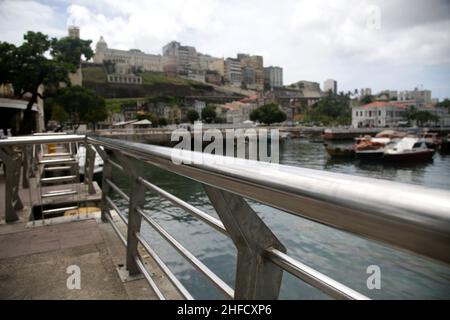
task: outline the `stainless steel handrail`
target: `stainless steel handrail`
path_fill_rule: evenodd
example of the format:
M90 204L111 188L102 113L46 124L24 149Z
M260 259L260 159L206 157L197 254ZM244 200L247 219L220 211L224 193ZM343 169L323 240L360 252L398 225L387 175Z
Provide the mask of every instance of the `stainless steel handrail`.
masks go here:
M182 245L163 228L157 223L152 219L145 214L145 212L138 208L138 211L147 223L165 239L184 257L198 270L204 275L221 291L229 298L233 298L234 294L234 290L213 272L204 264L199 260L188 250Z
M17 146L23 145L44 144L52 143L75 142L81 142L85 141L85 135L52 135L40 136L24 136L10 137L6 139L0 139L0 147L12 145Z
M182 200L162 189L149 182L141 177L138 180L148 189L157 193L161 196L165 198L177 206L183 209L191 214L195 217L204 222L210 226L223 234L229 236L223 224L220 220L213 217L197 208Z
M297 277L307 283L332 297L339 299L367 300L367 297L355 291L308 266L273 248L267 250L269 259L281 267L286 271Z
M224 157L185 151L176 154L169 148L98 137L88 137L88 143L98 144L195 180L208 185L231 192L305 218L377 241L445 262L450 264L450 191L435 189L375 179L281 165L276 165L248 160L234 159L231 164L224 161ZM173 162L172 155L177 160L192 161L193 158L203 162L178 165Z
M111 188L130 204L130 208L171 244L174 248L229 297L235 297L235 291L224 282L155 221L146 215L133 198L136 194L129 196L111 180L110 165L129 175L128 170L134 171L126 162L125 156L140 160L197 181L211 187L251 199L302 217L361 236L446 263L450 263L450 192L446 191L380 180L252 161L178 150L168 148L97 137L87 137L76 135L47 136L37 136L0 140L0 148L21 145L60 142L83 142L94 145L108 165L109 176L104 179L105 187ZM348 299L368 299L365 296L328 277L285 254L281 245L281 250L266 246L261 257L333 297ZM128 242L122 234L109 213L105 217L126 247L136 266L143 274L160 299L164 297L137 254L132 248L140 242L183 296L188 299L192 297L142 237L136 224L136 215L131 214L131 222L105 192L103 199L104 206L114 209L128 227ZM231 237L222 221L213 217L144 179L139 174L134 176L134 188L139 188L139 184L163 197L225 235ZM111 160L106 149L118 156L118 162ZM183 161L190 163L178 165ZM101 145L105 150L98 150Z

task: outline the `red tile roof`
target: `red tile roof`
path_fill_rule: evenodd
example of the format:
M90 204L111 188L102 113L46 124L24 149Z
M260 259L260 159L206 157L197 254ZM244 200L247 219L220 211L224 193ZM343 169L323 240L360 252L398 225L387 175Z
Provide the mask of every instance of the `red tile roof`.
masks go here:
M402 109L408 108L408 105L405 104L401 102L391 101L387 102L381 101L374 101L376 102L371 102L371 103L359 106L354 106L357 107L368 108L387 107L395 107L404 108Z

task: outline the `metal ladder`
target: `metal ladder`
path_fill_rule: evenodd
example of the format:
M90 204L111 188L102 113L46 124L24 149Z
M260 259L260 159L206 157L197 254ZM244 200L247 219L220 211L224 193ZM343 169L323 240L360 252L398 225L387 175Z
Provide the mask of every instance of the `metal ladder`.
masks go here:
M80 203L79 198L80 190L78 190L80 185L79 170L79 166L77 156L71 143L67 143L67 144L59 146L59 152L53 153L49 152L49 145L40 144L41 150L41 156L39 160L39 164L42 165L42 170L39 170L39 190L42 218L43 220L50 215L67 212L65 211L77 210L77 216L80 217L80 211L79 213ZM77 204L72 206L63 206L58 208L48 209L44 210L44 206L49 204L46 200L58 197L72 197L72 202ZM48 184L61 186L61 189L43 192L43 187L49 185ZM49 177L46 177L46 174L51 172L56 172L61 173L61 175Z

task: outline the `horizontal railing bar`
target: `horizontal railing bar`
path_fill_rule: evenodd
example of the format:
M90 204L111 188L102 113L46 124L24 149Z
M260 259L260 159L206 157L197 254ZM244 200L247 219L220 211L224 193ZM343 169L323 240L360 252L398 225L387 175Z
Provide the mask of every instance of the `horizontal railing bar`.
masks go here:
M0 146L13 145L24 145L41 144L71 142L80 142L85 140L85 135L43 135L37 136L23 136L9 137L6 139L0 139Z
M123 172L125 171L123 167L119 164L112 160L108 158L107 161L110 164L118 169Z
M79 208L78 206L71 206L67 207L64 207L52 209L44 210L42 212L43 215L58 213L59 213L71 210L75 210Z
M151 247L148 243L142 236L138 231L135 235L141 244L154 260L169 279L171 282L177 289L185 299L190 300L195 300L192 296L188 291L181 283L168 267Z
M190 213L197 218L227 236L229 236L223 224L220 220L215 218L195 207L184 201L164 190L149 182L141 177L139 177L138 180L140 182L146 187L162 196L174 204Z
M184 176L204 184L225 190L301 217L305 218L373 240L444 262L450 264L450 191L395 182L290 166L267 163L221 156L100 137L87 137L89 143L97 144L146 162L176 174Z
M139 212L146 222L150 224L155 231L156 231L165 239L185 258L198 270L203 274L220 290L226 295L232 299L233 299L234 295L234 290L214 273L204 264L199 260L188 250L183 246L174 238L163 228L157 223L152 219L145 214L139 207L137 210Z
M108 185L112 187L122 198L128 202L130 201L130 197L114 183L109 179L107 177L105 180Z
M105 196L105 198L110 207L115 210L118 215L126 225L128 225L128 221L124 214L123 213L112 200L109 196Z
M116 224L113 220L111 215L109 211L107 211L109 212L105 215L107 219L111 225L113 229L121 241L124 246L127 247L127 241L119 229Z
M135 260L136 264L139 268L147 281L152 289L153 289L159 300L166 300L166 299L154 281L151 276L148 272L141 260L137 255L135 258Z
M328 295L337 299L368 300L369 298L350 288L307 266L284 253L274 248L266 249L266 254L270 260L291 274Z

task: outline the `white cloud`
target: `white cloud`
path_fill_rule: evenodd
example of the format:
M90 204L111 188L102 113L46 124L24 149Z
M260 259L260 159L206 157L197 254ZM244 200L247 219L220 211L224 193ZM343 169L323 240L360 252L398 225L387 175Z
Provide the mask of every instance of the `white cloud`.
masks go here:
M51 36L62 36L67 32L58 27L58 20L60 20L57 13L53 7L35 1L15 0L4 0L0 2L0 28L1 32L0 37L0 41L6 41L18 45L22 43L24 34L28 31L40 31Z
M411 73L425 77L414 81L427 84L426 78L450 80L448 75L433 77L426 73L441 67L443 73L450 68L449 15L442 13L450 8L443 0L425 5L416 1L358 0L282 0L278 1L258 0L126 0L64 0L66 4L66 22L71 25L74 20L81 28L82 37L97 41L102 34L110 47L126 49L139 48L147 52L160 53L163 45L172 40L195 46L199 51L218 56L234 56L239 52L262 54L266 65L281 65L284 69L286 83L307 79L321 82L328 77L336 78L345 90L363 86L382 88L390 82L380 80L380 75L368 74L365 70L388 74L393 84L399 86L409 84ZM42 5L43 9L35 8L41 17L47 17L33 22L37 26L42 26L55 33L48 21L56 14L51 7ZM368 19L373 17L374 8L379 8L381 16L380 29L368 28ZM7 1L8 5L15 3L16 21L23 12L23 1ZM2 30L10 30L6 23L1 23ZM17 32L12 31L8 38L12 39ZM25 15L33 11L25 9ZM437 85L430 80L429 86ZM389 70L398 70L395 75ZM21 25L17 21L14 26Z

